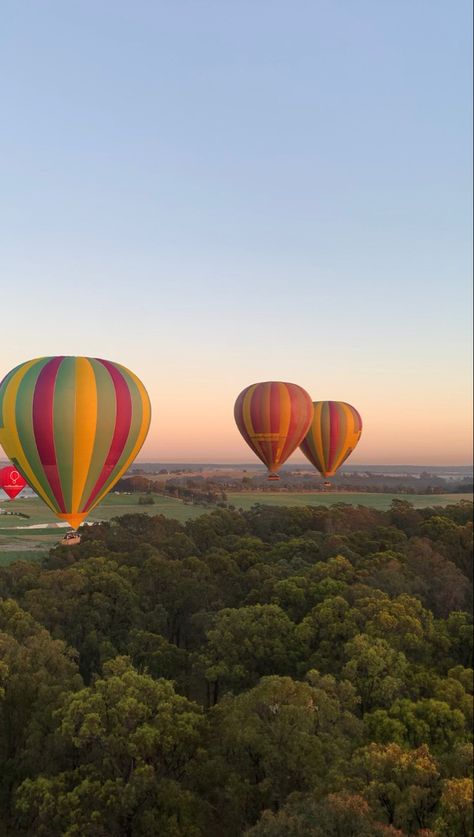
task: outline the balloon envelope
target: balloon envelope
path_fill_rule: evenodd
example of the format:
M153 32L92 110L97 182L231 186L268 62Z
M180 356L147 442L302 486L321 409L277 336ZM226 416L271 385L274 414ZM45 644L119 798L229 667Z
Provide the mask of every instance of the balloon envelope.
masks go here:
M360 438L362 430L362 420L357 410L349 404L339 401L319 401L314 403L314 415L309 431L300 446L301 450L318 471L324 476L333 476L338 469L354 450Z
M24 478L14 466L10 465L0 469L0 486L10 499L15 499L27 484Z
M68 521L75 529L93 508L99 503L136 457L147 435L151 413L149 398L141 381L129 370L117 363L96 358L59 356L38 358L19 365L8 374L0 385L0 443L20 473L57 516Z
M293 383L270 381L252 384L240 393L234 406L234 417L239 430L246 442L269 470L271 479L274 473L299 445L309 429L313 413L313 407L310 396L303 388Z

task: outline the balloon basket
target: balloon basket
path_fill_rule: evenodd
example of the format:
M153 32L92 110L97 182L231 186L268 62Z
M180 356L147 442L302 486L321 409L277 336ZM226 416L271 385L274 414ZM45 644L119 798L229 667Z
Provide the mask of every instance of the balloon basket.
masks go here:
M72 532L66 534L59 543L62 546L73 546L79 544L81 541L81 536L76 532Z

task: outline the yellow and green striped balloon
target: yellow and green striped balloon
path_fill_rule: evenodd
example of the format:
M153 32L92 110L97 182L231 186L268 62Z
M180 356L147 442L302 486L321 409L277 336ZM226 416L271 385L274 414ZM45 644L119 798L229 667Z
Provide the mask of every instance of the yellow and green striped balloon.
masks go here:
M333 476L338 469L354 450L360 438L362 431L362 420L357 410L348 403L339 401L318 401L313 403L314 411L311 425L303 441L300 445L300 449L314 466L324 477Z
M8 373L0 385L0 442L5 452L29 484L59 518L69 522L76 529L87 515L104 497L134 460L146 438L151 418L150 402L145 387L134 373L117 363L97 358L58 356L37 358L21 364Z

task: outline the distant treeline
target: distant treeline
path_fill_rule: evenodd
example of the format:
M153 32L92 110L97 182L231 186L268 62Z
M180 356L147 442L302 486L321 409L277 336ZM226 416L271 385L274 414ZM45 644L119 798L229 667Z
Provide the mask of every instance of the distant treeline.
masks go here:
M189 499L195 498L204 503L216 503L220 500L226 499L225 492L248 491L324 491L323 478L308 473L296 474L282 472L280 481L276 483L269 483L265 475L234 477L213 475L212 479L197 475L171 475L165 480L158 480L142 475L135 475L123 478L117 483L116 491L151 492ZM332 491L376 493L391 493L434 495L450 493L472 493L474 489L472 479L467 478L459 483L452 483L428 474L419 478L379 475L360 476L352 474L341 474L330 479Z
M160 515L133 514L84 528L79 546L53 548L43 563L19 561L0 570L0 834L16 837L401 837L469 837L472 833L472 504L463 502L440 509L415 509L407 501L394 501L389 511L344 505L290 508L255 505L248 513L220 509L183 524Z
M138 475L120 479L115 486L114 491L147 494L158 494L171 497L195 504L202 505L226 505L227 497L221 486L210 480L205 480L201 478L177 478L164 481L154 480Z

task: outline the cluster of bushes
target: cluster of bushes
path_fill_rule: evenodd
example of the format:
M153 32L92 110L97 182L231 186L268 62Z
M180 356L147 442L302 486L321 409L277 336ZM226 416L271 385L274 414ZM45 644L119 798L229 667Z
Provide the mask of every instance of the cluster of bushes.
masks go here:
M252 837L402 837L468 837L472 832L472 697L472 504L462 503L441 509L414 510L409 503L396 501L389 512L348 506L292 508L256 506L249 512L219 510L182 525L163 516L129 515L85 529L80 546L54 548L43 564L18 562L0 570L0 834L54 837L139 837L219 837L246 834Z
M182 500L186 503L205 506L227 506L227 496L220 486L211 481L198 477L193 479L189 478L180 478L170 479L162 482L138 475L119 480L115 490L133 493L142 492L151 498L154 493ZM150 504L154 501L150 500Z

